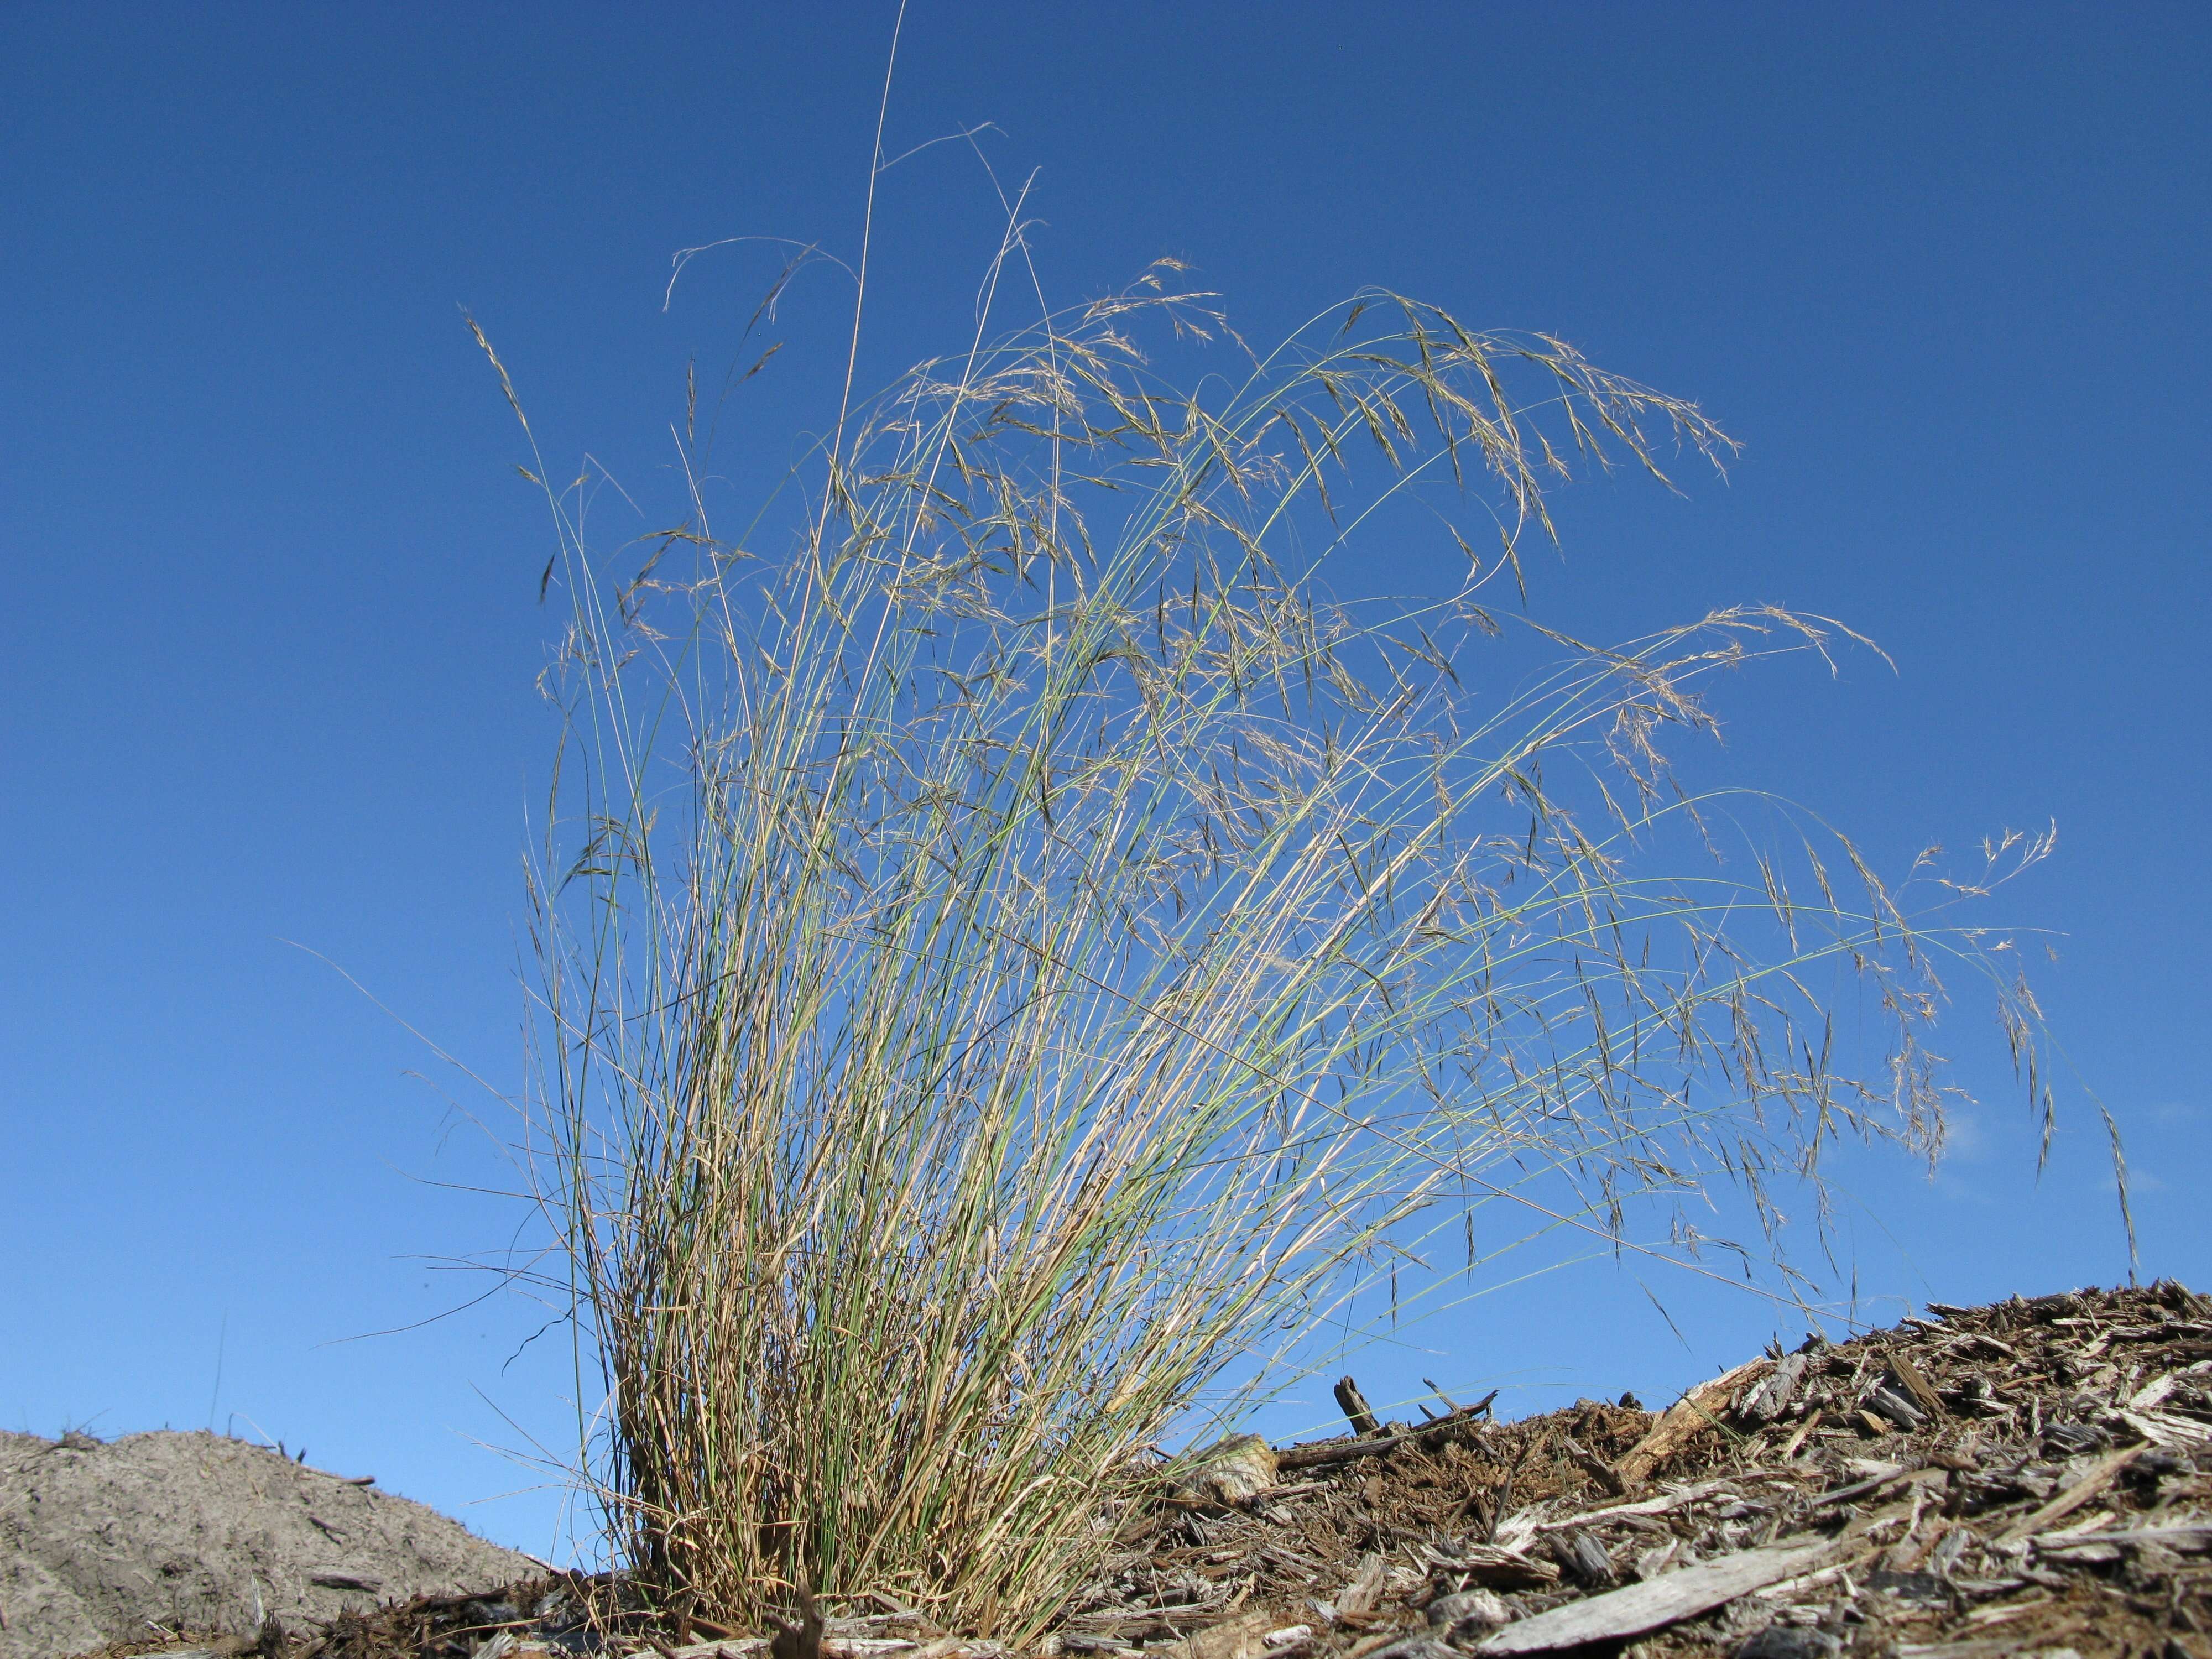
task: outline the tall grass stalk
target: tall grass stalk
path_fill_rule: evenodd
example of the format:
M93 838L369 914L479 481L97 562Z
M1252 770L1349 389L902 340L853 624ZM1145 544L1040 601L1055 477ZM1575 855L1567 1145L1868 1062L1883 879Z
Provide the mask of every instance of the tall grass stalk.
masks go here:
M956 1624L1018 1638L1036 1630L1105 1547L1114 1505L1158 1481L1162 1437L1263 1395L1311 1332L1402 1267L1438 1279L1474 1206L1528 1208L1536 1224L1686 1258L1691 1199L1731 1181L1778 1226L1778 1186L1818 1181L1823 1149L1848 1133L1934 1153L1945 1102L1923 1038L1946 957L2002 969L1970 933L1917 927L1848 842L1799 814L1788 845L1729 829L1752 801L1677 787L1660 739L1711 727L1699 683L1775 650L1823 650L1835 627L1775 609L1730 611L1601 649L1517 620L1522 551L1550 535L1545 490L1577 467L1725 457L1730 441L1694 406L1597 368L1559 339L1470 331L1436 308L1375 293L1255 359L1163 270L1135 289L908 375L799 470L806 511L726 537L696 488L683 522L616 556L587 545L577 489L550 489L571 618L548 685L568 718L534 894L540 980L539 1192L565 1239L583 1356L606 1401L592 1467L621 1542L656 1583L726 1620L759 1620L793 1590L891 1593ZM1376 538L1419 533L1452 549L1466 579L1449 592L1398 605L1335 593L1331 575ZM1499 684L1504 632L1543 643L1549 669ZM2034 1009L2000 972L2000 1000L2030 1064ZM1242 365L1188 389L1153 359L1163 357ZM1674 1207L1672 1240L1634 1232L1649 1201ZM1991 849L2008 866L2040 854L2033 841Z

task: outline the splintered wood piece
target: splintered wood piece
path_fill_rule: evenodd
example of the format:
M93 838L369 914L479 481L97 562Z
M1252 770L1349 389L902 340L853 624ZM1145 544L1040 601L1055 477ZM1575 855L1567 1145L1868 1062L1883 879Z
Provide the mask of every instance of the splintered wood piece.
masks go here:
M1630 1484L1641 1483L1662 1460L1698 1431L1717 1422L1735 1389L1764 1374L1776 1363L1763 1357L1735 1368L1690 1390L1662 1415L1636 1446L1614 1465L1622 1480Z
M1164 1650L1174 1659L1251 1659L1263 1650L1265 1634L1279 1627L1282 1620L1275 1610L1262 1608L1249 1611L1195 1632L1182 1640L1165 1644Z
M1912 1402L1899 1393L1879 1384L1868 1391L1861 1402L1862 1407L1886 1423L1909 1432L1918 1429L1925 1419L1924 1415Z
M1334 1607L1338 1618L1362 1615L1373 1611L1386 1586L1388 1577L1382 1555L1370 1553L1364 1557L1354 1578L1334 1599Z
M1851 1502L1868 1496L1908 1475L1908 1467L1903 1464L1884 1463L1876 1465L1860 1481L1818 1495L1814 1500L1814 1509Z
M1827 1420L1827 1413L1814 1411L1809 1413L1781 1448L1778 1455L1780 1460L1785 1462L1795 1457L1805 1441Z
M2013 1542L2042 1530L2051 1522L2068 1515L2100 1494L2146 1448L2138 1446L2114 1453L2101 1460L2083 1478L1997 1534L1995 1542Z
M1472 1650L1485 1656L1549 1652L1595 1642L1632 1638L1711 1610L1766 1586L1814 1570L1850 1547L1824 1541L1808 1546L1768 1547L1665 1573L1656 1578L1547 1611L1504 1626Z
M1744 1423L1762 1426L1772 1423L1789 1405L1808 1368L1812 1357L1805 1352L1790 1353L1777 1362L1774 1370L1745 1395L1736 1413Z
M1612 1584L1617 1577L1606 1549L1587 1533L1575 1528L1553 1530L1547 1536L1547 1544L1554 1559L1577 1583L1586 1587L1603 1587Z
M1446 1571L1464 1576L1473 1584L1486 1589L1504 1589L1545 1588L1559 1583L1562 1569L1553 1560L1528 1556L1516 1548L1470 1542L1458 1546L1437 1562Z
M1599 1525L1621 1517L1654 1516L1696 1502L1720 1492L1734 1490L1729 1482L1717 1480L1693 1485L1661 1497L1597 1509L1557 1520L1537 1522L1538 1531Z
M2183 1380L2184 1373L2180 1371L2168 1371L2145 1384L2126 1401L2127 1407L2138 1412L2158 1407Z
M1352 1376L1345 1376L1334 1384L1334 1392L1336 1400L1356 1434L1367 1436L1381 1434L1382 1426Z
M2112 1413L2150 1443L2164 1448L2212 1446L2212 1431L2203 1423L2159 1410L2132 1411L2120 1408Z

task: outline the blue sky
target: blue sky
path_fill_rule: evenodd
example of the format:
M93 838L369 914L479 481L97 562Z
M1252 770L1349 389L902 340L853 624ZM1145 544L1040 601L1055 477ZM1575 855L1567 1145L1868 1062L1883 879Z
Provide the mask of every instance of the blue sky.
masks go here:
M482 1188L508 1178L475 1121L495 1103L422 1037L503 1091L522 1082L521 852L555 735L532 686L556 617L535 602L548 541L511 419L459 319L465 307L499 343L550 454L646 478L666 465L686 360L720 365L775 258L750 244L702 257L663 312L671 254L726 236L787 236L853 254L892 11L890 8L9 8L0 22L0 161L9 185L0 276L0 559L5 562L7 945L0 1422L42 1431L231 1425L439 1504L525 1548L556 1549L556 1498L495 1449L561 1443L574 1385L538 1310L500 1296L397 1336L479 1288L441 1263L504 1244L522 1218ZM912 8L887 117L890 152L969 127L1002 182L1035 176L1037 264L1055 299L1091 297L1168 253L1188 261L1256 343L1370 283L1434 299L1476 325L1554 329L1608 366L1698 399L1747 446L1727 484L1687 476L1679 500L1624 477L1559 498L1566 558L1539 562L1538 609L1588 635L1619 635L1735 601L1775 600L1848 620L1896 660L1767 672L1722 692L1728 766L1820 809L1885 859L2057 820L2058 855L2006 893L2003 920L2049 931L2061 957L2039 985L2067 1058L2120 1120L2136 1176L2143 1272L2212 1283L2198 1200L2212 1119L2201 1062L2206 935L2206 377L2212 268L2212 24L2201 7L964 6ZM1873 1159L1849 1166L1838 1292L1875 1311L2118 1279L2128 1271L2094 1115L2076 1088L2045 1176L1984 1009L1964 999L1942 1035L1978 1106L1936 1177ZM1502 1288L1358 1362L1370 1395L1504 1383L1515 1410L1627 1388L1662 1396L1786 1328L1752 1300L1599 1261ZM939 144L884 178L864 384L961 339L1000 213L975 147ZM811 416L850 298L818 267L781 312L789 347L724 445L739 477L774 476ZM1317 1389L1279 1428L1328 1414Z

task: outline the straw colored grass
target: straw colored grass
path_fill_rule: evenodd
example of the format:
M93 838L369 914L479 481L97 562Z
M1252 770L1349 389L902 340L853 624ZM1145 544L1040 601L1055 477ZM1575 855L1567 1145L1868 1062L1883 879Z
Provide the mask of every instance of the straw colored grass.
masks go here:
M1164 1478L1156 1446L1279 1387L1323 1321L1374 1308L1399 1277L1446 1288L1475 1209L1527 1216L1531 1231L1687 1256L1692 1199L1720 1180L1778 1225L1775 1187L1817 1182L1823 1150L1846 1133L1935 1152L1944 1100L1923 1039L1946 956L1990 970L2026 1055L2035 1015L1981 940L1914 924L1846 841L1778 808L1736 837L1756 801L1679 787L1661 740L1710 728L1700 683L1770 652L1824 649L1834 626L1772 609L1731 611L1601 649L1520 620L1522 554L1550 536L1546 490L1579 467L1719 462L1730 443L1695 406L1599 369L1556 338L1471 331L1435 307L1371 294L1255 358L1164 269L1133 290L915 372L843 423L795 477L805 508L726 537L696 491L682 524L617 555L587 546L574 496L551 489L572 619L549 684L568 722L535 892L541 991L539 1188L564 1237L596 1430L587 1452L620 1543L659 1588L724 1620L759 1621L794 1594L888 1592L956 1625L1018 1638L1037 1630L1105 1547L1117 1509ZM1412 536L1449 550L1464 580L1402 603L1372 599L1362 550Z

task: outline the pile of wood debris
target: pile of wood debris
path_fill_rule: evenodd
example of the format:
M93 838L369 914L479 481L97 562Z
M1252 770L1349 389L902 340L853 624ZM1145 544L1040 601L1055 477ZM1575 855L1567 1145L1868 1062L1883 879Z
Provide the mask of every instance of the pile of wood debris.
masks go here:
M1116 1551L1042 1647L1069 1659L1457 1659L1457 1656L1568 1653L1784 1659L1844 1654L1957 1659L2008 1654L2212 1659L2212 1304L2170 1281L2139 1290L2088 1291L1968 1310L1940 1305L1896 1328L1759 1358L1698 1386L1661 1413L1595 1401L1516 1423L1493 1422L1486 1401L1413 1425L1377 1424L1348 1380L1339 1393L1358 1433L1279 1449L1251 1438L1223 1443L1182 1493L1120 1521ZM414 1603L339 1621L289 1651L293 1659L498 1659L532 1652L657 1654L660 1658L960 1659L1002 1650L938 1631L911 1611L863 1607L768 1638L701 1629L623 1632L588 1618L586 1581L550 1580L490 1597Z
M2083 1655L2212 1655L2212 1305L2175 1284L2145 1290L2081 1292L1938 1314L1844 1343L1767 1356L1699 1386L1661 1414L1593 1402L1512 1425L1491 1425L1478 1410L1278 1455L1274 1480L1237 1507L1195 1504L1121 1554L1066 1622L1062 1647L1103 1653L1215 1619L1185 1644L1195 1658L1448 1659L1448 1655L1607 1651L1771 1659L1850 1652L1942 1658L2071 1650Z

